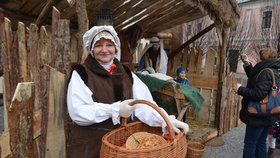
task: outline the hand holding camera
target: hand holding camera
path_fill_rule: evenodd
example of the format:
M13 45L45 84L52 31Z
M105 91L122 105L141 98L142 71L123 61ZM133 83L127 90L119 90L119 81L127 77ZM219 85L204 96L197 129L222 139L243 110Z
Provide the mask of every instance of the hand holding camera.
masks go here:
M250 65L250 62L247 55L246 54L242 54L241 57L242 62L245 64Z

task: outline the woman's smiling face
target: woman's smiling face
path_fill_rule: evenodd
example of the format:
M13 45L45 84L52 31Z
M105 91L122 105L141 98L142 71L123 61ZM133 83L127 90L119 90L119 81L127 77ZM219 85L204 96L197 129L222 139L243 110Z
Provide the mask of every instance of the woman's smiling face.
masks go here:
M107 63L113 60L115 56L116 52L116 48L114 43L110 40L109 39L101 38L101 39L97 41L93 47L93 54L96 60L97 60L102 63Z

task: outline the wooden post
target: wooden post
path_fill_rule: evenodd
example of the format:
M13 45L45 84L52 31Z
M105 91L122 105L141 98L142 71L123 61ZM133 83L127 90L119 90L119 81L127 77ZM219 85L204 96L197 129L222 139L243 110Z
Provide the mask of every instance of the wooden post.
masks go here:
M83 44L83 38L82 40L83 35L89 28L89 22L87 14L86 5L86 4L85 0L80 0L76 1L76 10L78 18L78 25L79 31L76 35L78 39L78 45L79 51L78 62L83 63L86 58L88 54L87 50L84 49Z
M19 55L19 82L24 82L28 81L28 75L27 62L27 58L26 41L26 37L25 24L21 22L18 23L18 28L17 32L18 36L18 45L19 51L18 49Z
M8 18L4 18L3 26L1 31L2 33L2 44L1 42L2 49L3 65L8 65L4 67L3 66L4 80L4 94L3 98L4 102L4 118L7 118L7 111L6 111L11 102L12 96L13 95L12 88L12 79L11 68L12 66L9 59L10 59L11 50L12 44L12 36L11 23L9 19ZM8 120L6 119L4 119L4 130L7 130L8 128Z
M59 71L67 75L69 75L71 68L70 63L71 59L70 54L70 33L69 20L59 20L57 23L56 27L52 28L55 30L51 30L54 32L53 41L55 44L53 45L54 49L54 58L55 56L54 68L55 68Z
M54 7L53 6L52 15L52 39L51 43L52 41L51 45L55 45L56 44L54 39L55 33L54 31L56 30L58 20L60 19L60 14L59 10L58 10ZM53 67L55 67L55 51L53 47L51 47L50 60L50 65Z
M222 28L222 26L216 28L218 37L221 39L219 43L220 43L220 63L218 81L218 87L216 104L215 119L215 123L219 132L219 135L223 134L222 129L222 122L221 118L222 115L221 110L222 92L224 80L225 72L224 73L226 55L227 39L227 32L230 30L227 28Z
M23 83L19 83L15 91L15 94L13 98L8 112L9 120L8 119L9 125L10 141L11 153L11 157L14 158L18 158L22 157L34 158L33 147L33 111L35 94L35 90L34 83L30 82L25 82Z
M40 31L40 38L39 42L40 41L39 45L40 55L40 67L42 63L43 64L48 64L49 66L50 62L50 53L49 49L51 49L50 45L50 41L48 40L48 36L49 36L45 27L46 26L41 26Z

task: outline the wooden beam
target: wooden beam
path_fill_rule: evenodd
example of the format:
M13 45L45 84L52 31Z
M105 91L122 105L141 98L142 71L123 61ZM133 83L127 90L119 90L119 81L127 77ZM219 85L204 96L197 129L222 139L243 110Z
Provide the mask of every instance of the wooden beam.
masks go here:
M219 134L224 134L220 132L223 130L220 128L222 123L220 119L221 115L221 107L222 89L224 81L226 61L225 63L226 54L227 42L229 28L222 28L222 26L221 26L216 29L220 29L221 34L220 34L222 38L222 43L220 46L220 65L219 69L218 84L217 98L216 103L215 120L215 124L217 127L219 131Z
M151 22L152 19L158 18L165 14L165 12L168 12L172 7L173 6L177 5L175 4L178 3L179 0L171 0L167 2L163 5L162 6L162 7L153 8L154 10L150 12L148 16L144 19L139 22L139 24L144 26L146 23Z
M179 18L173 17L175 18L170 18L171 20L166 19L167 22L159 22L155 23L155 26L153 27L151 27L151 31L156 32L160 32L167 29L171 28L177 25L181 24L198 19L204 16L200 12L193 10L192 13L190 13L177 17Z
M182 14L182 16L185 12L186 14L186 8L184 8L188 6L185 6L183 2L180 2L176 3L165 10L158 14L158 16L152 19L150 19L145 23L143 23L143 28L150 28L156 25L153 25L154 23L161 22L161 24L164 24L166 21L166 19L176 18L180 17L177 15Z
M37 16L32 16L21 13L19 13L9 10L1 8L0 7L0 12L2 12L5 16L6 17L19 20L20 18L22 21L26 21L30 22L35 21L36 17Z
M44 20L47 19L48 15L49 17L49 12L51 11L52 7L54 4L54 0L48 0L44 7L40 13L38 17L39 18L37 18L35 23L38 25L41 25Z
M139 0L132 0L128 2L117 9L115 10L113 14L117 16L114 17L117 18L121 15L123 15L123 13L128 11L133 8L131 7L133 6L138 3L139 3Z
M58 1L55 5L55 6L57 9L63 11L61 10L65 10L68 9L72 7L75 8L76 0L65 0L61 1Z
M175 56L186 47L197 39L199 38L203 35L211 30L215 27L215 24L214 23L212 24L206 28L204 29L200 32L187 41L178 48L172 52L169 56L170 59L174 57Z
M113 3L112 8L112 12L114 12L122 6L124 2L123 0L114 0Z
M16 10L18 10L24 6L24 4L28 3L29 0L13 0L11 1L1 1L2 5L1 3L1 8L11 8L15 11Z
M120 15L118 18L118 15L112 14L114 15L117 17L115 21L114 19L114 24L116 29L119 30L126 25L129 25L130 23L134 23L138 21L139 20L141 20L146 17L152 12L153 12L159 8L158 6L163 6L166 2L163 0L161 0L156 2L152 1L147 1L150 3L142 3L137 6L133 8L128 10L124 15ZM120 20L123 19L131 19L129 20L128 20L124 23L125 22ZM136 15L135 17L135 13L138 13L137 17Z
M40 3L43 3L41 1L35 0L27 0L29 1L25 3L19 10L21 10L21 12L28 13L32 13L36 8L37 7L38 7Z

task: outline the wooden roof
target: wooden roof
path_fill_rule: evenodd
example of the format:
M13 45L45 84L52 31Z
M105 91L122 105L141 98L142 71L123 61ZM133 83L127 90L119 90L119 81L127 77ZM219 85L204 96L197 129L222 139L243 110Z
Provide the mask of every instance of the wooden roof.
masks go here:
M233 0L158 0L85 0L87 13L89 21L89 26L95 25L96 16L99 14L102 9L110 9L113 16L113 26L119 31L126 29L134 24L138 24L142 28L144 32L154 32L152 33L160 32L173 27L177 25L198 19L208 14L217 24L229 25L231 20L238 16L238 12L236 8L236 2ZM10 18L13 19L19 19L24 22L42 24L51 24L51 9L54 5L61 13L61 19L69 19L71 23L71 28L77 28L77 25L76 0L5 0L0 2L0 11ZM225 16L225 12L230 15Z

